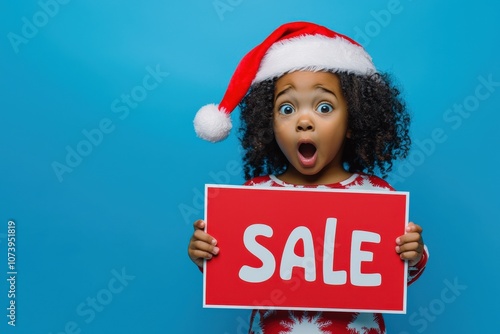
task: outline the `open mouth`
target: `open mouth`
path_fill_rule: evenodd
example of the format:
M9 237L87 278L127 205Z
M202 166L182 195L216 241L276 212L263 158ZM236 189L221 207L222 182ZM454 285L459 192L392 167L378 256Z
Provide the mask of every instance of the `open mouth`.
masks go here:
M299 152L301 156L307 159L308 159L312 158L316 152L316 148L313 144L309 143L303 143L299 145Z
M304 166L308 167L314 165L316 158L316 152L317 150L314 144L308 143L303 143L299 145L298 150L299 159Z

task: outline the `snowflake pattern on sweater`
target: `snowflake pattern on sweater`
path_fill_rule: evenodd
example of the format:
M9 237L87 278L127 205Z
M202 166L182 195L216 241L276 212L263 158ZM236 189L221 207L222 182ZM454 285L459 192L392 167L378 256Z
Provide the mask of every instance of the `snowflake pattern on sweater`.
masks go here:
M340 333L353 334L386 334L384 319L381 313L333 312L328 312L272 310L253 310L250 319L249 334L336 334ZM385 181L379 177L363 174L353 174L350 178L338 183L318 186L289 184L280 180L275 175L259 176L248 181L244 184L249 186L266 187L324 188L341 189L391 191L395 190ZM428 259L427 249L425 249L422 259L417 265L408 268L408 285L412 283L422 274Z

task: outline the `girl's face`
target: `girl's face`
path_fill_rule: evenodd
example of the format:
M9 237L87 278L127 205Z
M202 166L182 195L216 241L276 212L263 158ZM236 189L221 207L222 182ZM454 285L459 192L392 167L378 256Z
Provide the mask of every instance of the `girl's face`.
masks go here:
M342 163L342 151L345 138L349 137L347 104L342 93L339 78L334 74L326 72L316 72L298 71L284 75L276 81L273 114L273 128L277 143L289 162L287 170L280 178L287 182L298 184L326 184L340 182L351 175L344 170Z

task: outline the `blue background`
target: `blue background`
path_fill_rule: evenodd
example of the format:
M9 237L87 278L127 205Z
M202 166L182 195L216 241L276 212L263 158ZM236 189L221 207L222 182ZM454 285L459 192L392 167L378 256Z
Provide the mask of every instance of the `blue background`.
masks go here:
M0 332L5 333L243 333L242 326L248 319L248 310L202 309L202 276L188 258L186 251L194 220L203 216L201 195L205 183L242 184L243 176L227 166L240 161L236 134L216 145L197 139L192 128L193 115L203 104L220 101L232 72L243 55L282 23L297 20L313 21L353 37L364 44L379 69L395 74L413 115L412 136L416 143L408 160L397 164L389 179L398 190L411 191L411 219L422 225L431 256L426 272L408 291L408 315L387 315L388 333L494 333L500 324L497 307L489 307L488 300L500 297L498 279L498 165L500 82L498 3L493 1L464 2L419 0L357 1L250 1L246 0L161 1L66 1L43 0L0 3L0 155L0 259L1 277L7 278L7 221L16 221L16 327L7 326L8 286L6 279L0 280ZM72 149L83 152L80 158L68 157ZM95 134L91 146L85 134ZM148 73L158 71L155 81ZM125 103L127 94L136 100ZM56 171L63 163L68 169ZM462 105L462 115L454 111ZM237 128L237 114L232 116Z

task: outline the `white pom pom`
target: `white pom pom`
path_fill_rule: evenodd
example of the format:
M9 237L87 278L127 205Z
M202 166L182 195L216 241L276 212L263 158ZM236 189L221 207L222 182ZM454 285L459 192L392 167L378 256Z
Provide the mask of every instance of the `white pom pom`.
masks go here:
M197 135L201 138L211 142L217 142L223 140L228 136L232 126L230 116L224 112L218 109L218 105L214 104L210 104L202 107L197 113L194 119L194 127Z

